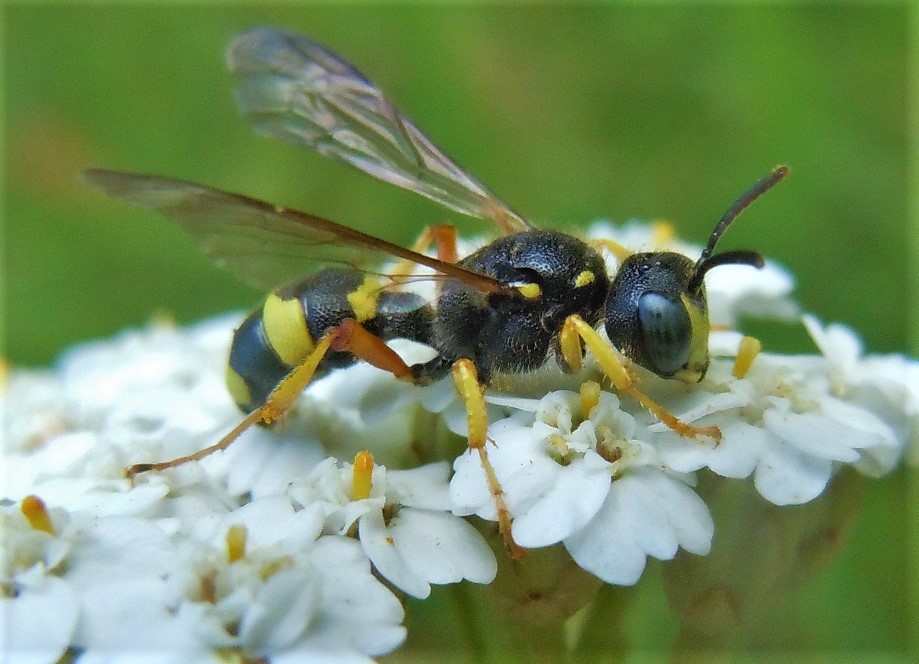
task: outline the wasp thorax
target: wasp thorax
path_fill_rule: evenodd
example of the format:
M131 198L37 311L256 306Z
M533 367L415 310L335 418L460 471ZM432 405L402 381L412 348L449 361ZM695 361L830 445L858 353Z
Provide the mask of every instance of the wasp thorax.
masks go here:
M700 381L708 367L708 343L709 323L704 287L694 292L687 287L694 273L694 262L683 255L671 252L636 253L625 260L616 275L607 298L605 327L610 340L629 359L661 376L691 382Z
M443 353L452 357L469 357L475 360L480 373L487 375L493 371L519 373L536 369L547 360L568 315L576 314L587 320L598 320L609 285L604 262L598 252L577 238L561 233L542 231L528 231L498 239L461 261L463 267L496 279L510 287L510 291L485 296L459 281L451 280L444 284L437 306L438 315L434 325L436 338Z

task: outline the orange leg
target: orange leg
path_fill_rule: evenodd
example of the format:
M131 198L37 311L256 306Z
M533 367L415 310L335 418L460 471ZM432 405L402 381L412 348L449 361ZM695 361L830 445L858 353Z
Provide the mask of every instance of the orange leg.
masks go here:
M350 352L358 358L393 374L399 379L411 379L411 370L399 356L378 337L369 332L354 319L345 319L341 324L329 330L303 362L290 371L270 393L264 404L252 411L233 429L218 442L195 453L163 462L136 464L126 469L126 476L130 478L139 473L150 471L160 471L204 458L215 452L228 448L242 433L254 424L270 424L284 415L311 381L320 362L330 350Z
M499 531L505 543L506 548L510 557L516 559L522 558L526 551L514 542L511 527L511 517L504 498L504 494L488 456L486 445L489 440L487 436L488 421L482 386L479 382L475 366L471 360L461 359L453 363L452 374L455 386L466 407L468 426L468 446L477 452L492 496L496 506Z
M458 262L457 235L455 227L449 224L440 224L426 228L410 249L417 253L426 253L433 243L436 249L437 258L445 262L454 263ZM389 275L393 279L397 281L409 277L416 264L407 259L399 262Z

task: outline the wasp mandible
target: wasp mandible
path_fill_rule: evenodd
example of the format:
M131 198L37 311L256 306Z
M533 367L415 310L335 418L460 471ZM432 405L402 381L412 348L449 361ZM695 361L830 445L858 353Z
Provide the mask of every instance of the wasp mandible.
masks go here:
M316 216L182 180L97 169L86 171L87 181L117 200L166 214L191 234L206 255L250 282L274 289L235 331L229 356L226 384L246 418L219 442L195 454L165 462L131 466L127 474L169 468L225 448L250 426L277 421L316 375L362 360L415 384L425 384L451 375L468 412L468 446L478 452L496 503L500 532L512 553L519 553L511 535L511 519L487 452L487 419L483 391L498 375L529 373L552 361L565 373L579 368L585 347L591 351L617 391L631 396L681 436L721 438L717 427L696 427L677 418L639 389L627 368L631 361L663 377L692 383L702 379L708 367L709 320L703 278L707 271L726 262L763 266L760 254L745 249L714 254L715 243L743 209L788 174L779 166L750 189L721 217L698 261L674 252L631 253L611 277L599 247L565 233L538 230L440 151L371 81L340 57L307 37L263 26L242 32L230 43L227 59L240 109L258 131L349 164L377 178L429 198L459 213L492 221L503 236L458 260L454 231L445 226L431 228L411 250ZM426 266L439 281L433 300L405 290L398 274L375 274L355 267L368 256ZM406 338L431 346L438 354L430 361L409 366L385 343L393 338ZM305 277L309 264L328 266ZM615 350L595 329L602 325ZM437 258L422 253L433 243Z

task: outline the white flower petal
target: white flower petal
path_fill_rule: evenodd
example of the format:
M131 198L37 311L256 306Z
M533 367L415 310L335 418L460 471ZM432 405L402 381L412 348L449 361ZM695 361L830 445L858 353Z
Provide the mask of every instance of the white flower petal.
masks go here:
M662 405L670 406L679 419L687 423L692 423L708 415L741 407L746 404L745 400L733 392L726 392L715 394L703 391L694 391L679 396L679 407L675 407L672 402L674 397L660 399ZM662 422L657 422L648 427L649 431L659 432L670 431L669 427ZM668 386L668 390L681 389Z
M486 393L485 398L487 403L517 410L534 413L538 410L541 399L494 393Z
M220 458L215 457L207 462L225 467L227 491L233 495L248 494L255 498L282 493L291 482L306 475L327 456L319 442L289 429L284 429L283 425L273 430L267 430L261 427L253 427ZM215 469L215 474L221 474L225 471Z
M811 314L803 314L802 321L807 331L824 356L838 363L848 369L853 369L863 350L861 340L853 331L842 325L834 324L824 327L820 320Z
M802 452L821 459L850 462L860 459L856 448L872 445L874 437L855 430L839 422L814 413L799 414L788 411L782 412L774 408L766 411L763 416L763 421L775 435L793 445Z
M528 495L537 495L552 483L559 464L547 457L543 444L546 435L509 418L494 423L489 429L489 435L496 443L486 445L489 460L503 488L509 506L513 513L513 504L526 500ZM496 508L482 467L479 451L469 449L454 461L454 475L450 483L450 495L454 513L461 515L477 514L484 519L496 520Z
M25 662L37 664L58 662L72 642L79 614L79 602L76 592L68 583L55 577L45 577L39 585L22 589L16 597L0 596L0 653L10 657L11 662Z
M376 570L391 583L413 597L424 599L430 594L430 586L400 554L395 545L394 539L384 523L382 511L374 510L364 515L359 522L359 537L361 545Z
M83 609L74 644L80 648L115 651L132 650L136 652L179 651L197 649L197 641L192 632L194 625L190 625L172 612L170 605L172 599L169 595L167 585L161 578L145 577L131 579L123 578L93 585L80 591Z
M348 538L327 536L319 539L309 554L313 565L323 578L323 597L321 617L311 626L317 630L312 635L317 644L337 649L350 644L367 655L378 656L391 651L405 639L406 631L400 624L404 618L404 611L398 599L371 575L369 562L358 543Z
M292 568L279 571L272 575L259 590L239 626L239 640L247 650L264 655L284 650L301 637L310 622L319 609L320 589L318 580L301 569Z
M722 476L732 478L744 478L753 473L763 454L767 444L772 440L768 433L761 429L750 425L742 421L730 421L724 424L719 423L722 433L722 440L708 455L708 465L713 471Z
M294 509L289 499L285 496L274 496L253 500L225 515L215 524L211 532L200 532L202 539L210 541L219 548L225 546L227 532L232 525L243 525L246 530L246 546L251 549L276 543L284 534L284 527L295 515Z
M696 553L708 553L714 529L710 513L702 500L685 484L666 475L649 469L643 469L614 481L604 506L593 520L580 531L563 542L573 558L582 567L608 583L630 585L636 582L644 569L646 556L651 555L663 559L672 558L678 545Z
M467 580L477 583L490 583L494 578L498 567L493 553L477 530L464 520L449 513L402 508L389 525L390 535L399 554L420 577L433 584L447 584Z
M387 474L387 495L391 501L407 506L428 509L450 510L450 504L448 479L450 471L449 465L445 462L424 465L415 469L392 471Z
M548 546L563 540L579 530L594 517L602 506L610 489L610 463L590 450L583 458L574 460L567 466L559 467L553 483L545 487L543 494L530 496L526 502L527 507L521 507L515 514L512 530L515 541L523 547L532 548Z
M754 482L757 489L764 498L777 505L788 505L805 503L820 495L826 486L832 473L832 462L805 454L796 447L784 441L775 439L765 448L760 462L754 474Z
M694 439L681 436L670 430L666 430L656 437L656 447L661 460L671 469L678 472L692 472L710 464L717 448L724 444L716 445L714 441L707 439Z

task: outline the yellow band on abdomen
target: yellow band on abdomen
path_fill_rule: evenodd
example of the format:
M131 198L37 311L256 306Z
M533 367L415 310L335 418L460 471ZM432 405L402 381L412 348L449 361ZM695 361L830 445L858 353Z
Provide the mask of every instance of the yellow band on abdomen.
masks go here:
M314 348L314 342L307 326L304 311L299 299L282 299L277 294L273 293L268 296L263 306L262 317L265 333L269 344L281 361L290 366L294 366L301 363Z

